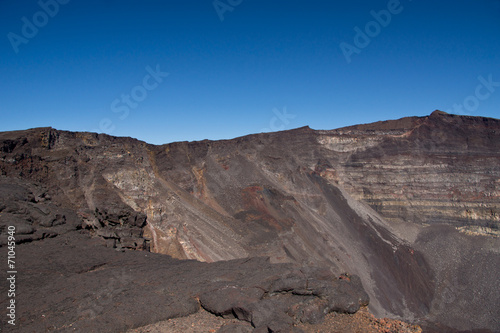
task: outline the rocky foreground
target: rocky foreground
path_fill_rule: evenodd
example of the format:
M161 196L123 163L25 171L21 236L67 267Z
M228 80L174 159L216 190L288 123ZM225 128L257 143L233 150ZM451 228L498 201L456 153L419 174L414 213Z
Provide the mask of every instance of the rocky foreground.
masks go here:
M64 331L93 332L119 332L164 320L194 314L202 308L217 316L232 317L248 322L261 331L289 332L295 322L318 323L331 311L354 313L367 304L369 300L357 276L334 276L329 270L310 267L297 268L290 264L272 264L265 258L252 258L218 262L210 264L192 260L177 260L168 256L140 251L123 252L105 248L102 242L77 233L69 233L42 242L18 246L17 314L17 327L24 332Z
M182 142L156 146L132 139L87 133L75 133L46 128L0 133L0 254L6 259L8 228L16 227L16 329L23 331L99 331L120 332L203 311L222 318L235 317L259 331L315 330L305 325L321 325L342 312L347 319L361 308L379 318L388 317L420 324L425 331L447 332L467 331L500 332L499 282L500 270L500 120L488 118L457 116L437 111L426 117L415 117L320 132L307 128L275 133L260 134L222 141ZM0 285L0 302L9 302L7 283ZM2 316L2 325L8 330L8 317Z

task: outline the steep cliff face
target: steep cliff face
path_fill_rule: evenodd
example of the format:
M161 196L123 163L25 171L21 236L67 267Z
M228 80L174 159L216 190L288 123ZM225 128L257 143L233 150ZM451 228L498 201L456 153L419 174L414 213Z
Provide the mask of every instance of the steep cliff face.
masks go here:
M328 149L345 152L343 161L337 167L339 171L338 182L356 198L367 202L372 208L391 221L410 221L423 224L446 223L467 230L498 234L499 221L500 173L500 121L496 119L450 115L443 112L436 111L428 117L404 119L350 127L332 131L323 132L321 140Z
M500 198L500 121L495 119L457 116L435 112L427 117L416 117L351 127L329 131L315 131L306 127L286 132L259 134L223 141L182 142L155 146L131 139L86 133L69 133L48 128L1 133L0 171L7 178L18 177L43 186L60 208L73 210L81 221L79 228L106 239L108 246L147 249L182 259L196 259L207 262L258 256L269 256L272 262L292 262L323 265L336 273L346 271L359 275L371 299L370 308L377 315L395 315L408 319L439 321L448 326L462 329L498 327L499 310L495 306L500 296L495 283L488 277L500 274L500 243L498 239ZM480 269L491 273L474 278L474 271ZM465 244L461 253L457 253L453 243ZM449 279L458 273L467 277L458 281ZM449 302L451 294L461 298L461 302ZM485 320L483 308L491 309ZM473 257L476 267L467 267Z

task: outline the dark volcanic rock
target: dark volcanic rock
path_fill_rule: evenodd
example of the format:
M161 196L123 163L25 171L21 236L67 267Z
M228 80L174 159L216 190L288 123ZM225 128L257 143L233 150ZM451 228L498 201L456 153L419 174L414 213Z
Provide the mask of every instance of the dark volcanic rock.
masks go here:
M200 297L200 302L202 307L215 315L226 316L230 315L234 317L235 316L239 319L245 320L249 318L243 318L246 314L238 312L243 307L258 302L264 295L265 291L259 287L245 288L235 285L230 285L214 290L210 290L204 293Z
M4 176L0 176L0 214L1 218L0 223L0 231L5 234L9 225L15 227L16 235L16 242L21 243L34 241L52 237L81 228L81 221L73 210L61 207L56 203L52 202L46 190L43 186L33 184L20 179L10 178ZM7 244L7 237L0 237L0 246Z
M172 315L182 315L193 310L197 295L213 310L251 320L256 304L279 301L290 306L278 312L295 320L312 321L321 320L321 310L353 312L370 297L370 309L376 316L395 316L410 320L425 320L454 329L482 329L499 330L498 285L496 277L500 275L499 230L500 120L488 118L457 116L435 111L432 115L349 127L330 131L314 131L307 127L285 132L260 134L222 141L183 142L154 146L133 139L86 133L73 133L46 128L0 133L0 245L5 245L6 226L15 225L19 251L31 251L26 260L26 271L38 258L51 258L60 264L58 283L68 280L75 285L88 273L105 285L117 267L134 267L133 279L145 284L115 289L125 295L114 304L90 278L77 289L47 290L61 295L62 306L48 302L63 315L52 324L60 328L73 322L89 329L93 322L65 315L83 298L90 304L106 299L97 312L107 314L93 323L105 326L127 317L123 328L165 318L162 308ZM175 269L189 271L201 263L168 264L174 275L167 269L156 272L145 263L115 259L119 250L129 253L129 249L146 250L125 256L145 256L149 250L181 259L215 262L255 257L269 257L272 263L295 263L296 269L281 268L263 281L258 270L242 269L248 276L237 275L234 261L230 270L222 267L216 280L199 284L202 289L185 297L174 297L167 305L161 295L175 292L165 286L160 292L151 286L162 284L148 275L165 274L174 287L178 278L190 276ZM81 243L77 251L56 251L50 255L32 249L63 243L70 249L78 232L107 247L109 258L104 260L87 260L88 249ZM239 290L230 311L215 300L206 297L207 290L223 290L231 285ZM154 308L142 319L124 306L131 295L139 300L135 306ZM34 308L47 309L36 303L21 312L32 326L44 314ZM354 274L330 285L325 282L332 271L336 277L342 272ZM64 275L65 269L88 262L88 266L80 267L77 275ZM265 295L258 297L244 292L260 287ZM25 284L35 299L34 287L26 279ZM43 275L49 270L38 265L33 265ZM358 281L363 283L366 293L359 292ZM326 267L326 270L305 268L310 266ZM145 286L143 299L139 299L140 289ZM249 281L260 281L258 287Z
M122 332L128 329L172 318L189 315L198 311L201 305L215 314L237 314L240 319L251 321L254 326L267 328L276 332L290 330L295 319L285 311L296 305L300 305L304 296L295 296L291 294L270 294L269 287L283 276L297 269L292 264L271 264L267 258L252 258L218 262L209 264L191 260L177 260L168 256L140 251L117 251L103 246L103 241L97 238L90 238L78 231L73 231L48 240L17 246L17 269L19 273L17 283L17 326L22 332L43 331ZM342 289L336 290L333 286L338 282L334 275L330 273L332 297L344 297ZM240 310L246 307L249 311L248 317L242 318ZM325 277L304 275L305 281ZM6 296L5 284L0 287L1 294ZM0 255L6 255L6 247L0 249Z
M361 305L368 305L367 296L358 278L353 275L352 282L344 277L339 279L333 273L318 275L306 274L288 266L282 266L287 268L279 276L253 275L252 280L244 279L240 282L226 283L221 287L214 290L207 289L200 297L201 306L206 310L214 314L227 317L233 317L250 322L255 328L266 327L272 331L282 331L291 329L293 323L303 322L316 323L321 321L327 313L332 311L350 313L355 313ZM253 286L249 288L246 284ZM315 273L315 270L308 270Z

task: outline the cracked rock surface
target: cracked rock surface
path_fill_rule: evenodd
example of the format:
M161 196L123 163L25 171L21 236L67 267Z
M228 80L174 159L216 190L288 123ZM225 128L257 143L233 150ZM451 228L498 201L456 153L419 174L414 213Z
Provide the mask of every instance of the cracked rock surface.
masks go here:
M298 267L292 264L271 264L268 258L251 258L207 263L191 260L178 260L164 255L132 250L120 251L106 247L102 240L74 231L39 242L32 242L18 247L19 271L18 286L18 328L26 332L36 331L85 332L119 332L172 318L186 316L198 312L201 307L214 314L249 322L258 331L286 332L291 330L294 324L320 321L330 311L353 313L369 302L366 293L356 277L338 276L326 268ZM43 260L32 260L28 258L43 258ZM0 250L3 255L5 247Z

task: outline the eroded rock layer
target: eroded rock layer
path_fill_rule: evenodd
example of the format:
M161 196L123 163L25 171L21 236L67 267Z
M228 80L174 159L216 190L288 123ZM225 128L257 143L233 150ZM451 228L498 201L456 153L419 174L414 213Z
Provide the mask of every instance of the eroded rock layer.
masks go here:
M323 131L320 140L328 149L345 153L343 161L335 166L336 180L356 198L364 201L387 219L409 221L426 224L445 223L471 230L479 230L497 232L500 220L499 202L500 194L500 121L496 119L450 115L437 110L428 117L411 118L350 127L332 131Z

